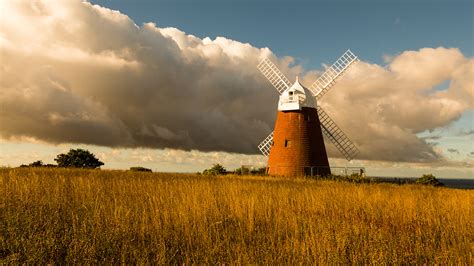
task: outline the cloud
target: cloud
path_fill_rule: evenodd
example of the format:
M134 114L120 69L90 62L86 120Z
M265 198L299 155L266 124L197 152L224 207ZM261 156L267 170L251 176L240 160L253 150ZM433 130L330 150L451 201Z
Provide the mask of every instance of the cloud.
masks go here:
M460 130L459 134L457 135L462 136L467 136L474 135L474 130L472 129L468 130Z
M327 94L320 103L355 141L358 145L362 152L362 158L395 161L418 162L430 162L443 160L442 156L424 139L417 136L418 133L444 127L456 120L466 111L473 108L473 97L470 92L473 86L472 76L474 76L474 60L464 57L458 49L437 48L424 48L417 51L406 51L397 56L385 67L365 62L360 62L349 71L332 91ZM445 90L439 91L433 87L447 80L451 81L449 87ZM345 92L336 94L336 90Z
M451 153L459 154L459 150L451 148L448 148L447 151Z
M218 151L249 154L259 153L255 146L272 130L276 114L277 94L255 67L262 58L270 57L290 79L299 74L308 86L322 70L305 70L290 57L278 58L267 48L261 48L222 37L201 39L174 28L161 28L151 22L138 26L128 17L116 11L79 1L1 1L0 7L7 16L1 17L0 46L2 57L0 93L0 136L5 139L33 138L52 143L80 143L114 147L139 147L180 150ZM458 118L466 110L473 107L473 60L465 57L458 49L441 47L409 51L388 58L388 67L362 62L354 66L334 88L321 100L321 104L337 123L358 145L363 159L422 162L442 160L441 156L429 143L415 135L420 132L446 126ZM438 92L432 88L445 80L450 80L449 88ZM328 149L331 156L342 156L329 144Z
M259 48L220 37L214 40L197 38L172 28L160 29L150 22L139 28L126 16L115 11L78 1L59 2L53 1L2 3L2 10L12 15L2 18L2 25L18 25L14 27L2 27L1 44L3 65L0 101L2 107L0 133L5 138L29 136L55 143L72 142L110 146L197 149L205 151L219 150L246 153L256 152L255 144L271 130L269 122L275 113L273 104L262 107L261 102L275 102L277 97L273 88L260 75L254 66L264 57L272 56L268 48Z
M430 141L434 140L438 140L442 138L443 137L439 135L436 135L432 136L420 137L420 139Z

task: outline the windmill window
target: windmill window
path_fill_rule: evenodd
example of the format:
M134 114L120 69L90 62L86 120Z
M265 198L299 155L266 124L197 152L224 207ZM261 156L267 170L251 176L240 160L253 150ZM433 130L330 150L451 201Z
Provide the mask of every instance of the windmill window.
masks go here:
M290 140L285 139L285 147L290 147L291 143Z
M289 91L289 95L293 95L293 91Z
M310 121L310 115L306 114L305 116L305 120L308 121Z

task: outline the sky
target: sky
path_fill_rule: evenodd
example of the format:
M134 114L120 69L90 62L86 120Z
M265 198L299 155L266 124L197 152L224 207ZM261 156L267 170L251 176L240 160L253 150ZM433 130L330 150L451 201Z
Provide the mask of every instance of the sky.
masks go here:
M382 55L395 55L405 50L415 50L425 47L457 47L467 56L473 56L473 1L445 0L400 0L396 1L386 0L377 1L359 0L350 1L344 0L326 1L270 1L266 0L246 1L225 0L221 1L132 1L102 0L92 2L118 10L133 18L137 25L151 21L162 27L175 27L185 32L201 38L222 36L258 47L269 47L277 56L291 56L297 58L308 68L319 68L322 62L332 62L349 47L365 60L377 63L384 63Z
M0 71L0 165L14 166L38 160L53 164L55 155L80 146L92 151L105 163L104 168L125 169L139 164L157 171L196 172L219 162L230 170L244 165L265 165L267 159L259 154L256 146L272 129L276 113L277 94L255 67L261 59L269 57L291 81L298 74L305 85L309 85L348 48L361 59L324 97L321 105L362 151L357 159L347 163L329 142L327 146L331 166L364 166L369 175L402 176L418 176L428 172L444 178L474 178L473 76L474 14L472 1L145 1L101 0L88 2L70 1L0 2L1 18L0 42L2 67Z

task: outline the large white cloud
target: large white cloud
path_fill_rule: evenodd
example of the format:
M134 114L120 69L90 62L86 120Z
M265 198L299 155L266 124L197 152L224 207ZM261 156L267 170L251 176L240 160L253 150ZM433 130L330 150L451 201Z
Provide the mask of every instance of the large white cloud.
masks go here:
M473 107L473 91L474 60L465 58L458 49L448 49L440 47L435 49L429 48L424 48L418 51L407 51L393 58L387 67L362 62L352 68L334 90L344 90L344 93L331 92L323 99L322 103L347 132L358 143L366 158L401 161L428 161L439 160L440 156L424 139L418 138L416 134L427 130L431 130L449 125L453 121L459 118L464 111ZM440 88L436 86L449 81L448 88Z
M222 37L201 39L174 28L160 28L150 22L139 27L129 18L116 11L79 1L2 1L0 8L4 14L1 18L0 43L2 65L0 69L0 136L7 139L30 137L53 143L73 142L115 147L141 147L246 153L257 153L256 145L271 131L276 113L277 94L255 67L262 58L270 57L290 79L299 73L307 84L315 79L317 71L304 71L301 66L292 66L292 57L276 58L268 48L259 48ZM333 90L326 95L320 103L362 150L361 158L382 160L423 162L440 160L440 155L424 140L417 137L417 133L445 126L455 120L466 110L473 107L473 60L465 57L458 49L439 48L405 52L392 58L387 67L361 62L352 68ZM435 90L435 86L449 80L449 89ZM330 145L330 156L341 156Z

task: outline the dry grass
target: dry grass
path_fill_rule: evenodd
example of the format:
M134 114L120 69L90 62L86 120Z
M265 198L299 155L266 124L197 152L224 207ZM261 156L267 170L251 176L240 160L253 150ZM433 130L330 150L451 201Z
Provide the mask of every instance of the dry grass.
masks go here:
M474 191L408 185L402 186L387 184L357 184L329 181L295 180L243 177L209 177L179 174L142 173L118 171L47 169L0 169L1 215L0 263L28 263L43 264L56 262L77 263L191 263L336 264L413 264L432 263L473 265L473 209Z

